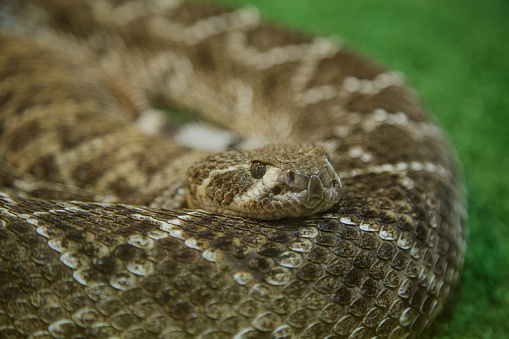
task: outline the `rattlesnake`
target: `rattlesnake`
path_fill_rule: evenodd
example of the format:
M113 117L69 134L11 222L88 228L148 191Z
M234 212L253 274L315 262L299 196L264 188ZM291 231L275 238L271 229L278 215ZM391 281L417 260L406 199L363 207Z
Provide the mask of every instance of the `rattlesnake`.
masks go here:
M0 138L2 194L0 198L0 337L32 337L219 338L408 338L417 336L441 310L452 287L458 282L466 246L465 209L461 178L451 146L426 113L415 93L406 87L398 74L386 71L329 39L308 37L266 24L253 9L229 10L215 6L167 1L24 1L3 3L0 45ZM216 155L182 146L165 135L140 126L139 121L158 114L148 103L164 101L192 112L240 135L229 151ZM297 181L306 182L301 191L314 197L329 195L329 203L299 215L301 211L264 218L266 209L239 217L225 207L236 199L234 193L246 192L248 186L279 169L286 182L270 185L272 196L290 191ZM207 212L190 194L194 192L218 198ZM318 159L322 162L305 180L300 177ZM244 159L226 166L217 164L236 157ZM326 195L316 182L334 187ZM246 148L268 145L261 154ZM209 170L188 170L198 162ZM237 185L226 185L235 176Z

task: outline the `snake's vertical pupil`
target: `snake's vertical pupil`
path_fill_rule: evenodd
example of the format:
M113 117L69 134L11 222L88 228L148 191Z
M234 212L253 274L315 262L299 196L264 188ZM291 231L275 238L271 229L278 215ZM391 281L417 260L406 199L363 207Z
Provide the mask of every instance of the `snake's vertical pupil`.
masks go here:
M250 171L254 178L259 179L260 179L265 175L266 171L266 166L265 164L258 161L253 161L251 164Z

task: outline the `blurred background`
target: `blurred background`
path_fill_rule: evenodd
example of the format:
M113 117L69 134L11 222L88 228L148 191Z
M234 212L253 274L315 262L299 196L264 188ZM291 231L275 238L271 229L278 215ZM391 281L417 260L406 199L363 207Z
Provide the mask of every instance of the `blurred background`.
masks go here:
M259 9L265 18L309 33L339 37L349 46L380 61L391 69L402 72L411 86L415 88L451 138L463 163L469 197L470 236L463 278L451 305L425 334L424 338L509 338L509 157L507 153L509 149L509 0L468 1L460 0L430 0L424 1L406 0L224 0L220 2L236 6L251 5Z

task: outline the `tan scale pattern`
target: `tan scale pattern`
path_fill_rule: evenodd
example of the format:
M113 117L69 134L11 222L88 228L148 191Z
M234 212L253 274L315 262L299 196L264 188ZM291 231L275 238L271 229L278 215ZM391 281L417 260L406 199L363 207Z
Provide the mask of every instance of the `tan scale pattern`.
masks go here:
M361 58L329 39L311 38L266 24L253 9L236 10L170 1L127 1L5 0L0 7L7 21L1 24L0 53L0 212L0 337L88 338L415 338L438 314L459 278L466 245L466 217L461 180L454 154L441 131L432 122L413 91L405 87L399 76ZM253 144L320 144L326 146L343 185L340 200L329 211L305 218L263 221L185 209L187 169L208 154L183 147L162 135L146 135L132 123L151 102L163 100L233 130Z

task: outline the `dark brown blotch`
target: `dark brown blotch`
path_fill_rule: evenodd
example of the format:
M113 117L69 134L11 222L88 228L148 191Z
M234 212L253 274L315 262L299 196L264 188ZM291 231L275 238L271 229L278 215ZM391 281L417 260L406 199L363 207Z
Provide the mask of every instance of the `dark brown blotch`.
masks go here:
M10 152L15 153L19 152L25 148L29 143L39 137L41 130L39 122L35 121L30 121L17 128L9 134L6 144L8 144L6 148L10 150Z

